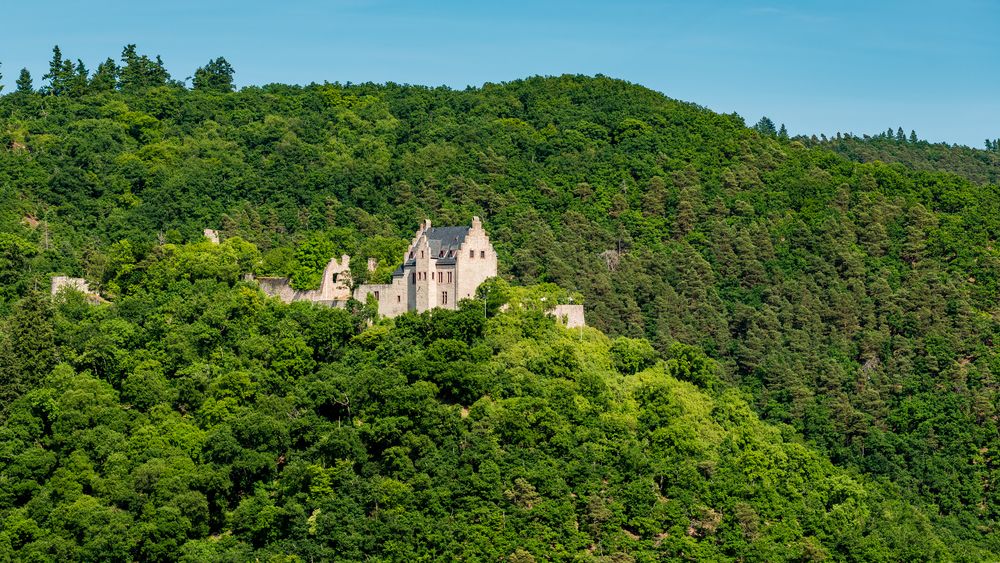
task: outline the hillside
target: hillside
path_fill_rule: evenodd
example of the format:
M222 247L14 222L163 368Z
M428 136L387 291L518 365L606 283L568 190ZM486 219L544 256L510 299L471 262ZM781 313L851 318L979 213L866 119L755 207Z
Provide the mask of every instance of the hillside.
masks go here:
M819 141L803 138L797 139L809 146L820 146L834 151L852 160L860 162L873 162L900 163L911 169L951 172L963 176L976 183L1000 184L1000 149L980 150L961 146L915 140L906 140L884 134L873 136L843 136Z
M717 366L696 348L675 344L661 359L646 341L607 337L593 329L566 331L535 309L499 314L473 302L459 310L407 315L370 326L343 310L276 302L231 276L238 263L232 240L218 247L206 243L171 249L147 264L149 273L113 305L87 305L78 294L26 299L10 315L10 337L20 344L6 352L20 363L30 389L10 405L0 432L0 560L182 561L441 559L528 561L554 559L625 561L664 559L715 560L939 560L957 557L979 560L985 555L966 542L933 529L925 512L899 499L899 492L836 468L781 429L760 422L738 392L719 386Z
M751 131L737 115L721 115L606 76L534 78L461 91L389 84L248 87L236 92L210 81L188 90L133 56L111 81L97 77L41 92L14 92L0 99L0 307L10 323L33 289L46 287L49 272L86 276L124 310L132 287L168 288L172 273L157 270L166 245L197 241L206 226L254 244L261 256L248 255L227 276L244 269L308 280L330 255L388 256L425 216L440 224L466 224L472 215L481 215L500 256L501 274L519 284L552 282L585 295L589 324L613 337L645 338L665 357L680 344L702 350L718 364L719 388L742 395L758 417L831 460L837 468L879 483L926 512L936 534L998 553L997 394L1000 193L989 168L953 164L993 157L968 149L932 148L944 157L851 156ZM133 367L123 367L115 380L73 361L116 392ZM194 339L207 325L184 317L181 321ZM12 399L33 387L19 382L3 391ZM141 303L128 314L134 323L149 312ZM187 267L213 268L212 263L191 257Z

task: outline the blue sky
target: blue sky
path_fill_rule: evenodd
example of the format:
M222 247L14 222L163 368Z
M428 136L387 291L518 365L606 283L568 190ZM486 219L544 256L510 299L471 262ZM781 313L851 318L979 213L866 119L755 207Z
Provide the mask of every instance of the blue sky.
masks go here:
M5 0L0 10L4 24L0 60L8 92L21 66L30 69L38 85L56 43L67 57L82 59L92 69L108 55L117 59L124 44L136 43L142 53L161 55L174 78L185 78L211 58L223 55L235 66L237 84L388 81L457 87L510 80L536 74L599 73L628 80L720 112L737 112L752 124L763 114L788 126L790 133L878 132L890 126L916 130L922 138L981 147L985 138L1000 138L1000 2L991 0L952 0L948 2L861 1L683 2L508 1L504 2L447 1L431 3L367 0L160 0L154 3L143 0Z

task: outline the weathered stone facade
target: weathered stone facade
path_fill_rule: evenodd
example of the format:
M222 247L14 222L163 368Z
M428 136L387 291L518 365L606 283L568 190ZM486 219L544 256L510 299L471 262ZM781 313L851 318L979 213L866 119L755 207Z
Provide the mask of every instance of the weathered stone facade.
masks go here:
M70 290L79 292L83 294L89 302L94 303L106 302L99 294L91 290L87 281L83 278L78 278L56 275L51 278L51 295L54 297L64 290Z
M569 328L575 328L585 326L584 307L579 304L560 304L551 309L547 314L555 318L561 324Z
M278 298L287 303L295 301L311 301L332 306L344 307L351 296L351 289L350 256L344 254L339 260L333 257L324 270L320 287L316 290L297 290L292 287L288 278L280 277L254 277L248 274L247 279L256 280L260 288L265 294Z
M310 301L342 308L351 297L365 303L370 295L377 302L379 315L392 318L410 311L422 312L435 308L456 309L460 300L474 297L476 289L486 280L497 275L497 255L478 217L474 217L469 227L432 227L429 218L421 224L388 284L361 284L351 291L350 256L332 259L325 269L320 288L316 290L297 290L292 288L287 278L246 276L251 280L256 280L263 292L286 302ZM562 304L546 312L568 328L585 326L583 305ZM369 257L367 267L369 272L374 271L378 264Z
M495 251L478 217L474 217L470 227L432 227L430 219L425 220L418 230L403 258L403 263L393 273L391 282L387 284L364 284L355 289L354 297L363 303L370 294L376 299L380 316L392 317L411 311L421 312L436 308L456 309L459 300L474 297L475 291L482 282L497 275L497 259Z

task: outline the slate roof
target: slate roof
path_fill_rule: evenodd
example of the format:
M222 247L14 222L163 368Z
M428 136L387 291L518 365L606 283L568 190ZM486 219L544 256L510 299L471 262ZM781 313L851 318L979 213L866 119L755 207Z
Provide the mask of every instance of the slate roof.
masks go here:
M470 229L467 225L458 227L434 227L424 232L427 237L431 255L432 258L442 258L447 257L448 251L457 251L463 242ZM443 249L446 254L443 256L438 256Z
M434 227L424 232L430 249L430 258L435 260L438 266L455 265L458 251L470 229L468 226L457 226L455 227ZM415 265L415 260L407 259L404 263L396 268L392 275L394 277L404 275L404 267Z

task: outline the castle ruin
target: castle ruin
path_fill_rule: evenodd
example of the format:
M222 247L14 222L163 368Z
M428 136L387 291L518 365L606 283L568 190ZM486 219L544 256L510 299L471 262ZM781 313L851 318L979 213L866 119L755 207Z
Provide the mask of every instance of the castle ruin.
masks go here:
M395 317L410 311L423 312L436 308L457 309L460 300L474 297L476 289L486 280L497 275L497 256L479 217L473 217L470 226L433 227L430 220L426 219L416 232L400 264L392 274L390 283L380 284L360 284L351 291L350 257L346 255L331 260L324 271L320 289L304 291L292 288L287 278L262 277L256 278L248 275L248 279L256 279L262 291L285 302L310 301L343 308L351 297L365 303L370 296L377 302L378 314L384 317ZM583 305L558 305L549 313L562 324L570 328L584 325ZM372 272L378 264L369 258L367 268Z

